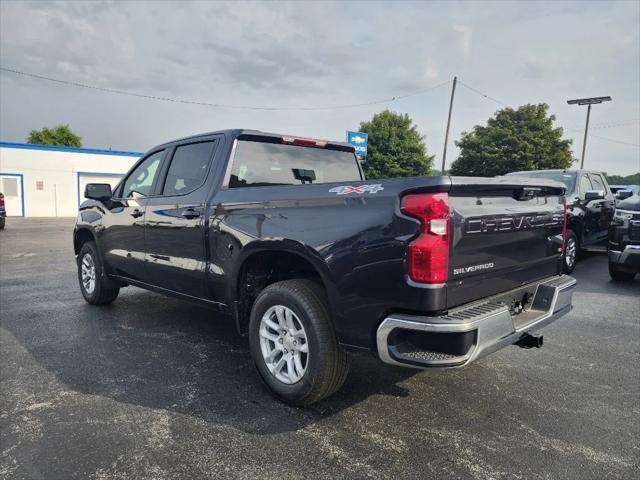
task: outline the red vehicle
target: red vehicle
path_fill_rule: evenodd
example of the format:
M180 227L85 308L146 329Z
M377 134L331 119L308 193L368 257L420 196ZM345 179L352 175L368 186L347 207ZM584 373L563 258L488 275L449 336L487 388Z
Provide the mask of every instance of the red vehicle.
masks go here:
M5 224L6 212L5 207L5 203L4 196L5 195L0 192L0 230L5 228Z

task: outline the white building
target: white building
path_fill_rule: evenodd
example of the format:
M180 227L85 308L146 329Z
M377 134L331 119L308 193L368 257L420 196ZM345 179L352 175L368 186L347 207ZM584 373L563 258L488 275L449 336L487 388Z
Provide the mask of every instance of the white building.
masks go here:
M77 215L78 206L83 202L84 188L87 183L110 183L113 187L143 153L137 152L126 152L80 148L60 147L4 142L0 142L0 190L5 196L5 206L8 216L43 217L72 217Z

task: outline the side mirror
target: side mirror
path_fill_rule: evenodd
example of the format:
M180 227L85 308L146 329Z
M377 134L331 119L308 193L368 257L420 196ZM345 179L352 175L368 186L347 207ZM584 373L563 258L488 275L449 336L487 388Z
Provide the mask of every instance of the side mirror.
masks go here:
M587 191L585 194L585 201L590 202L588 201L600 200L605 198L605 194L604 191L593 190L591 191Z
M621 190L616 193L616 199L621 200L627 199L633 195L633 192L630 190Z
M84 197L88 199L103 201L111 199L112 195L111 185L106 183L88 183L85 188Z

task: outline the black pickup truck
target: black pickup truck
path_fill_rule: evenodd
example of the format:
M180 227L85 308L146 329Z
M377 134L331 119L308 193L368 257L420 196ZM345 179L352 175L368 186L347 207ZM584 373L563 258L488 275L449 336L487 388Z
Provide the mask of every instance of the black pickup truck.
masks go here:
M585 170L539 170L535 171L524 171L507 174L537 178L545 178L563 183L566 187L567 205L567 231L564 273L570 273L574 270L579 253L583 248L600 244L604 244L613 218L615 206L615 198L610 188L605 175L601 172Z
M640 273L640 195L625 189L619 197L620 201L616 208L613 221L609 230L608 246L609 272L612 279L618 281L632 281L636 274Z
M566 209L563 184L551 181L511 177L494 178L424 177L367 181L351 145L245 130L227 130L178 140L158 146L144 155L113 191L108 184L87 184L73 237L81 292L88 303L96 305L113 302L123 286L132 285L207 305L233 318L240 333L249 336L250 351L262 380L278 398L295 405L307 405L334 393L347 377L350 351L370 351L389 364L421 368L462 366L510 344L538 348L543 338L529 334L570 311L575 280L562 272Z

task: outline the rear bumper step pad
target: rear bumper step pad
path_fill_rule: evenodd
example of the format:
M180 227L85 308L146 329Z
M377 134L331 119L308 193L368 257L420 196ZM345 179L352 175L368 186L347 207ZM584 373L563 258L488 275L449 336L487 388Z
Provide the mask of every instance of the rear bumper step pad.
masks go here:
M378 328L376 338L379 357L386 363L421 368L462 366L516 342L528 332L537 330L556 320L570 311L572 307L572 295L577 281L569 276L563 275L549 278L524 286L514 291L501 294L451 310L447 315L432 317L395 314L385 318ZM511 315L507 300L526 291L534 291L532 300L522 312L516 315Z

